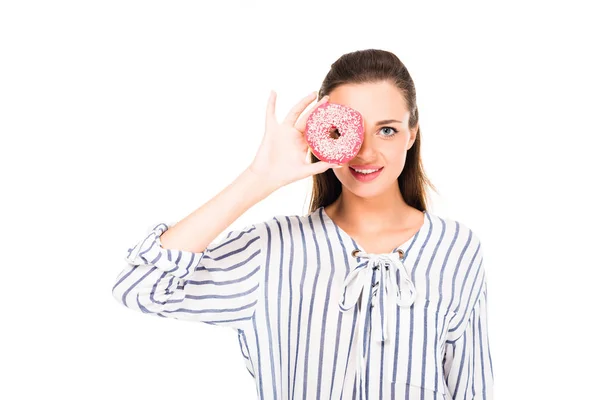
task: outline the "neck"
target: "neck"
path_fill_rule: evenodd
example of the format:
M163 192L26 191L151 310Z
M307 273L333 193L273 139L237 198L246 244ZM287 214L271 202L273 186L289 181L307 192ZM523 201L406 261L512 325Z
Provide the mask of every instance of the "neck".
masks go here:
M400 192L398 190L396 194L387 196L380 196L373 198L367 198L341 193L337 200L328 207L328 215L333 219L340 221L342 225L351 226L353 231L370 232L368 231L379 232L396 228L406 225L414 212L414 207L409 206L404 200Z

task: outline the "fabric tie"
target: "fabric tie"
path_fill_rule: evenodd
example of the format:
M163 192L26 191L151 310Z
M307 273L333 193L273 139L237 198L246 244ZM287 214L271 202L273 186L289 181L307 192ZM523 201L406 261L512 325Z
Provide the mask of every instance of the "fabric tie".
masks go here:
M392 305L409 307L414 303L416 296L416 289L402 261L404 257L402 251L386 254L374 254L356 250L352 254L358 258L367 258L369 262L361 263L347 275L339 305L341 311L345 312L353 308L362 294L358 317L359 324L358 340L359 348L356 359L356 373L357 383L360 387L360 399L366 399L366 372L365 359L367 346L366 339L366 328L371 328L375 341L384 342L390 337L395 338L395 335L389 335L388 328L389 313L397 309ZM386 354L388 379L391 378L391 370L394 353ZM385 349L389 352L393 348L388 345ZM398 283L398 274L400 279Z

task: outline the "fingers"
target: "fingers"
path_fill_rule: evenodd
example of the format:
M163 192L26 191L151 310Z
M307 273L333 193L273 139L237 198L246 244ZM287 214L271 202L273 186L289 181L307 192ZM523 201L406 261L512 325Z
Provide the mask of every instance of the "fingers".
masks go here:
M272 122L276 122L275 107L276 99L276 95L275 91L271 90L269 98L267 104L266 114L265 121L266 124L270 124Z
M306 125L308 118L313 111L322 104L328 101L330 96L326 95L318 102L296 122L295 128L299 131L303 133L306 127Z
M312 92L312 93L305 97L297 104L292 108L285 118L283 123L293 126L296 122L301 113L305 110L308 105L313 102L316 96L316 92Z

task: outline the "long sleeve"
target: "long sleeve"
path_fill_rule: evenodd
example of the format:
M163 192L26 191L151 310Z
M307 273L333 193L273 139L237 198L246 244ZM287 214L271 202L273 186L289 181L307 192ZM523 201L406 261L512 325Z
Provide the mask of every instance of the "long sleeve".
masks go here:
M488 335L487 312L487 285L484 279L479 297L471 312L464 331L457 339L446 342L445 347L444 373L452 399L482 399L493 400L493 368Z
M198 253L163 248L160 242L160 237L170 226L164 223L158 223L134 246L128 250L125 259L127 264L118 276L112 290L112 294L117 301L130 309L162 317L202 322L215 325L227 326L236 329L241 328L247 320L252 318L258 301L260 282L260 273L264 256L259 230L256 225L248 225L244 229L230 231L222 241L210 244L204 252Z

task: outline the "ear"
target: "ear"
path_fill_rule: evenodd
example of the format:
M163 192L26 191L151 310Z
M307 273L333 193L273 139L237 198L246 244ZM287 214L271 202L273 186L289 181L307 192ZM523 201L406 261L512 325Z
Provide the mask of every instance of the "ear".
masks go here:
M417 125L412 129L410 129L410 134L409 141L407 149L408 150L411 148L416 140L416 137L419 126L417 122Z

